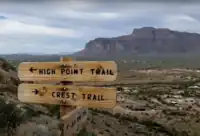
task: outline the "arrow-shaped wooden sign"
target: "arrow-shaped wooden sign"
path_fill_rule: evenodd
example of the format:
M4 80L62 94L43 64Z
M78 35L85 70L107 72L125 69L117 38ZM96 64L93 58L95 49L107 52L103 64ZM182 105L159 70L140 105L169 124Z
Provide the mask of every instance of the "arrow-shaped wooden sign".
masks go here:
M18 70L18 76L21 81L112 81L116 80L117 76L117 66L115 62L113 61L72 61L68 62L24 62L19 65Z
M67 86L61 85L41 84L20 84L18 88L18 99L23 102L34 103L58 104L63 105L70 105L86 107L107 108L112 108L115 106L116 102L116 88L93 87L85 86ZM67 91L62 91L65 90Z

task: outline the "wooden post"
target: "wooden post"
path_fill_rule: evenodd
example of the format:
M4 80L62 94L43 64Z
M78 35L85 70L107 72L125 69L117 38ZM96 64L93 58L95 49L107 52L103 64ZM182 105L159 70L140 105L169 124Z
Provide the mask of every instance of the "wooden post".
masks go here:
M116 102L116 90L112 88L108 89L99 88L93 88L89 87L77 86L75 88L75 81L112 81L116 79L117 75L116 73L117 69L115 62L85 62L87 63L77 62L73 62L74 66L72 66L72 59L70 58L66 58L60 57L60 63L51 62L47 62L41 63L35 62L29 63L25 62L21 63L18 69L18 76L20 80L29 82L26 84L20 84L18 91L18 99L23 102L37 103L60 104L60 118L62 122L61 129L61 136L72 136L76 135L82 126L87 120L88 112L88 108L84 107L101 107L108 108L112 106L115 106ZM60 93L61 88L63 91L76 92L71 96L74 97L75 95L75 100L70 101L70 94L67 100L58 96L69 92ZM71 75L64 75L64 71L69 70L69 67L74 69L74 73L71 73ZM62 86L47 85L43 85L43 83L48 81L53 83L56 81L58 82L55 84L59 84ZM77 73L76 67L82 67L80 74ZM94 96L93 101L87 97L83 96ZM103 75L94 74L97 70ZM99 102L95 102L98 98ZM57 96L56 100L53 98ZM67 63L71 63L69 66ZM44 95L47 91L47 95ZM76 65L75 63L80 63ZM29 83L34 83L32 85ZM56 92L58 94L55 96ZM36 95L41 95L37 97ZM75 103L70 103L73 101ZM40 97L40 96L44 96L45 97ZM59 86L59 93L58 91ZM60 98L61 100L57 99Z
M62 118L62 117L70 112L75 109L75 106L65 105L61 105L60 108L60 118ZM74 83L70 81L61 81L60 84L63 85L71 85ZM71 58L67 58L61 57L60 60L62 62L72 61L72 59ZM63 125L61 136L64 136L64 127ZM64 89L63 91L65 91Z

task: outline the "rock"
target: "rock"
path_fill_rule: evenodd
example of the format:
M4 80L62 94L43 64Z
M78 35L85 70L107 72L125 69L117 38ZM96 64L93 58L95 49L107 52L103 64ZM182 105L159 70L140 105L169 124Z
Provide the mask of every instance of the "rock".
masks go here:
M191 89L199 89L200 87L198 86L191 86L187 88Z
M135 28L131 34L112 38L97 38L88 42L85 46L84 50L81 51L74 54L76 56L89 56L89 55L94 57L94 55L108 56L127 55L132 55L133 53L142 54L146 54L153 53L160 54L167 53L165 54L178 53L190 53L200 50L200 34L183 32L173 31L169 29L165 28L164 28L143 27L143 28L136 29Z

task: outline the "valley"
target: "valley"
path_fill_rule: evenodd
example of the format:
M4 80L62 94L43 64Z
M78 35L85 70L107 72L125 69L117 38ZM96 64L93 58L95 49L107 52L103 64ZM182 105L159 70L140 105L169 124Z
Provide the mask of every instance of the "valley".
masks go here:
M132 61L122 61L118 63L119 67L118 77L116 81L112 82L76 82L76 85L98 86L109 87L117 87L117 105L112 109L103 109L99 108L97 109L91 108L89 114L87 125L85 129L81 131L81 135L112 136L118 135L121 136L134 136L132 135L144 136L198 136L200 133L198 126L200 122L200 71L197 69L187 68L150 68L146 69L140 68L141 69L135 68ZM1 73L4 78L1 83L1 94L2 106L9 108L11 105L12 109L6 109L13 112L13 115L3 115L6 116L11 116L15 115L14 121L12 121L16 127L12 126L15 131L16 129L16 136L27 136L27 132L31 136L33 136L35 132L42 136L51 136L59 135L61 131L59 126L63 123L58 121L59 110L58 106L37 104L31 104L21 103L16 96L18 81L15 70L12 72L11 67L9 63L4 62L7 68L7 72L2 68ZM13 83L7 83L6 81L11 79ZM9 123L8 126L10 128Z
M105 120L99 119L100 122L106 126L94 129L102 136L119 135L126 136L124 135L131 136L135 135L142 136L156 136L154 135L163 136L195 136L200 135L198 128L199 123L200 105L199 106L200 99L199 95L200 91L200 87L199 72L191 70L181 69L171 69L159 70L153 69L151 70L137 70L129 72L130 73L124 72L128 75L136 75L134 76L125 76L125 73L118 81L124 84L116 84L110 85L118 87L118 103L114 109L112 110L93 109L92 112L95 116L91 122L96 126L98 126L97 124L98 116L104 117Z

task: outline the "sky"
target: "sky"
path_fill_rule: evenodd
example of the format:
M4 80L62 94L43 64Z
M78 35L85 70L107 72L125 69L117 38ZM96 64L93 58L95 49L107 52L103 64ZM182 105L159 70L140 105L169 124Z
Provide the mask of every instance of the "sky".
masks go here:
M130 34L134 28L148 27L163 28L168 28L174 30L200 33L200 3L196 0L131 0L123 0L119 1L115 0L63 0L20 0L2 0L0 3L0 54L21 53L41 53L45 54L64 53L72 53L83 49L88 41L101 37L114 37L122 35Z

